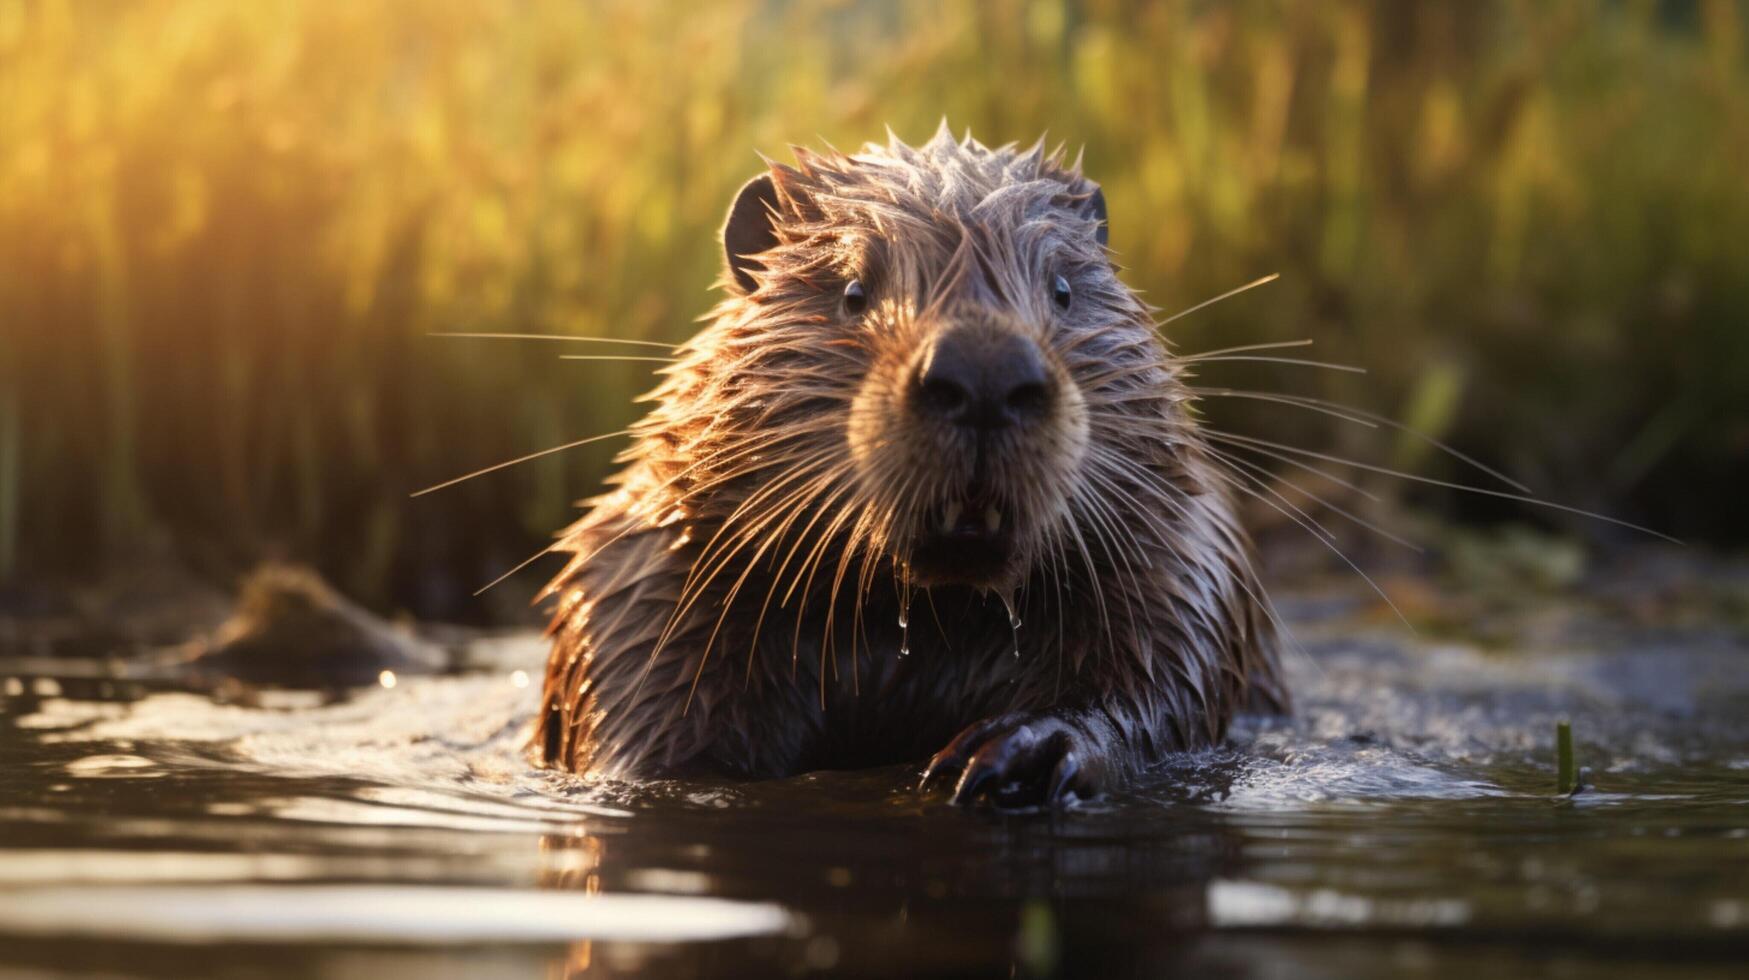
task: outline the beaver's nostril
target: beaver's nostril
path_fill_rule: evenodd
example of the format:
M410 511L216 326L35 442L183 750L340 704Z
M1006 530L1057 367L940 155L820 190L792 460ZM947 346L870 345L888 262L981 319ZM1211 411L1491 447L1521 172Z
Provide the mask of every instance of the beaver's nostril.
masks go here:
M1041 415L1048 409L1050 402L1050 394L1047 385L1041 382L1023 382L1010 390L1006 399L1006 406L1012 414L1022 418Z
M910 398L920 414L955 425L980 429L1001 428L1035 419L1048 412L1052 399L1050 375L1041 352L1031 339L1020 334L975 327L950 327L936 337L918 369Z
M916 396L918 406L926 413L951 420L964 411L970 399L969 393L959 382L944 377L923 375L919 380Z

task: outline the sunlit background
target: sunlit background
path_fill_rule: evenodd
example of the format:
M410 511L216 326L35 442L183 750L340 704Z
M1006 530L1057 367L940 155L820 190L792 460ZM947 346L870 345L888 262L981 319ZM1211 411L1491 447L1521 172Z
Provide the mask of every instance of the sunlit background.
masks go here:
M606 472L617 443L592 445L413 500L410 491L491 462L625 425L652 364L559 361L555 344L432 339L438 331L515 331L680 340L713 301L719 220L736 186L791 143L852 148L886 133L923 141L942 118L990 143L1048 138L1078 149L1110 200L1112 244L1131 283L1168 314L1271 271L1282 279L1169 326L1181 351L1313 337L1309 355L1367 367L1365 376L1257 363L1209 369L1214 382L1329 397L1402 418L1488 460L1553 498L1648 523L1706 545L1738 545L1749 531L1741 500L1749 459L1749 7L1737 1L1424 3L794 2L27 2L0 0L0 577L92 578L118 566L168 563L221 579L265 556L305 560L374 606L469 620L492 614L468 594L540 546ZM1443 478L1460 473L1415 443L1282 405L1212 408L1232 427ZM1565 536L1608 536L1608 527L1432 490L1412 501L1464 522L1528 521ZM540 572L507 586L510 607L526 601Z

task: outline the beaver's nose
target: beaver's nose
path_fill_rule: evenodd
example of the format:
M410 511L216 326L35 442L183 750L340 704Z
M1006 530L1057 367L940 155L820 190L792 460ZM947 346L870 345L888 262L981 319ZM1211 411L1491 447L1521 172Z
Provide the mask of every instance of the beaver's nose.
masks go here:
M911 392L912 403L920 413L955 425L980 429L997 429L1037 419L1049 412L1053 398L1051 378L1040 349L1031 339L1014 332L954 326L938 335L920 361Z

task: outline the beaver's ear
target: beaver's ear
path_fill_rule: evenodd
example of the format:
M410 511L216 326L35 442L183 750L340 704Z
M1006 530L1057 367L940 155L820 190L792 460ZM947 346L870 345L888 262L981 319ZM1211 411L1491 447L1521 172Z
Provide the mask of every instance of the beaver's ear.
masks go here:
M1096 239L1102 247L1108 246L1109 240L1109 226L1106 201L1102 189L1096 187L1089 198L1087 203L1088 215L1096 219L1099 223L1096 230Z
M771 174L767 173L753 178L741 188L730 209L722 231L722 239L728 268L736 285L745 293L751 293L758 285L749 270L764 268L761 264L750 257L766 251L778 243L772 220L779 205Z

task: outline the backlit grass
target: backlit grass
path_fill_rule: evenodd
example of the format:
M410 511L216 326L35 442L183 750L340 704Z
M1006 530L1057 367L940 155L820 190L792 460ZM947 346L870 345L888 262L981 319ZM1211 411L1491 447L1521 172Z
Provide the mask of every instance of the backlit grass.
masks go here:
M352 593L442 613L540 542L603 471L616 446L604 443L410 502L406 492L486 463L626 424L653 365L557 361L550 345L428 340L434 330L560 332L677 340L711 301L717 223L735 187L787 144L927 137L942 116L992 142L1050 137L1080 148L1111 203L1113 243L1133 283L1163 308L1178 309L1270 271L1283 280L1172 326L1184 350L1314 336L1316 355L1368 366L1365 378L1228 366L1213 380L1324 395L1411 417L1562 498L1703 536L1745 527L1740 508L1718 509L1749 451L1749 212L1749 95L1741 3L1205 3L521 2L0 2L0 575L89 570L166 546L203 568L226 569L265 554L316 559ZM1438 472L1437 459L1279 406L1222 412L1234 424Z

